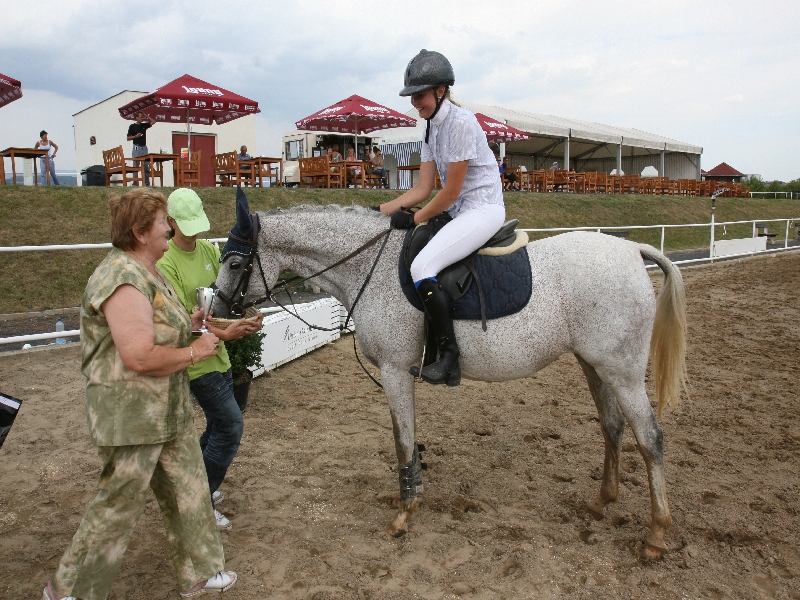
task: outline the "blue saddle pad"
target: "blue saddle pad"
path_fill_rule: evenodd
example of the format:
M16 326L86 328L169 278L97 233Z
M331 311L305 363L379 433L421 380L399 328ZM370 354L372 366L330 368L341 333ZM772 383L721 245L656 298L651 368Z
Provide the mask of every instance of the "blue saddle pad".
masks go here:
M523 247L510 254L498 257L477 255L472 259L477 276L481 279L486 305L485 309L487 320L507 316L518 312L528 304L532 293L532 274L527 249ZM480 300L477 284L473 281L468 291L451 305L451 313L454 319L473 320L481 320ZM400 284L407 299L418 310L423 311L423 306L404 263L404 252L401 252L398 266Z

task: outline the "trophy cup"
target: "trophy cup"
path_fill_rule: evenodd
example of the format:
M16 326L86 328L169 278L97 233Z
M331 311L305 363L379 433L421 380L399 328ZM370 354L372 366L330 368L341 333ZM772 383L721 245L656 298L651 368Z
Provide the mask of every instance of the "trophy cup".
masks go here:
M210 311L211 311L216 295L217 290L209 287L197 287L196 292L197 306L203 310L203 324L200 329L201 334L210 333L205 324L205 321L208 317Z

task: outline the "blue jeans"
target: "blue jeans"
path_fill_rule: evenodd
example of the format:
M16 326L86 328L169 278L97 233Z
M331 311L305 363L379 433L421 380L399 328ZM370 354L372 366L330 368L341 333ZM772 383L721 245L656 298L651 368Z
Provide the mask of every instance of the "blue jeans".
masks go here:
M46 172L49 167L50 174L50 184L56 186L60 185L57 177L55 172L54 161L51 157L46 162L44 158L40 158L40 175L41 185L46 185Z
M207 424L206 429L200 438L200 442L211 494L216 491L224 479L227 470L238 451L243 433L243 418L233 394L232 374L230 368L226 373L214 372L203 375L190 382L190 390L205 414Z
M131 157L136 157L148 154L148 148L145 146L139 146L134 143ZM150 185L150 172L149 161L144 161L144 183L145 187ZM141 161L136 161L137 166Z

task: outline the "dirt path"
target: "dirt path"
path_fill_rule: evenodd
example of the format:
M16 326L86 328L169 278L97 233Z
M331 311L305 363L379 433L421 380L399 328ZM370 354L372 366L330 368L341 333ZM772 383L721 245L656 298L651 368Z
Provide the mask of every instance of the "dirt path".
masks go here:
M403 539L390 539L383 531L394 512L389 503L396 490L396 463L386 402L354 361L349 337L254 381L242 447L223 488L227 497L219 507L232 518L233 530L223 534L228 564L242 579L226 598L619 598L800 598L800 447L797 356L800 351L800 252L684 271L689 300L691 399L664 418L669 499L675 523L667 538L673 550L661 561L647 565L636 558L650 519L646 472L628 429L623 452L621 498L600 523L589 518L583 507L598 491L603 444L590 395L576 361L568 355L533 378L502 384L466 382L458 389L418 387L419 440L428 445L425 504ZM37 598L94 493L100 465L86 435L78 347L0 355L0 390L26 400L0 457L0 598ZM156 503L151 496L126 556L111 598L177 598L176 584Z

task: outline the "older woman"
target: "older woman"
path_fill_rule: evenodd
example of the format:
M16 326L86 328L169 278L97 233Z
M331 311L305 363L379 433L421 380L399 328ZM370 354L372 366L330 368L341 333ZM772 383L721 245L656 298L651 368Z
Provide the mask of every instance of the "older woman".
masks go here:
M187 367L217 354L218 338L208 333L191 342L192 325L201 325L202 313L189 316L173 288L155 266L168 248L167 204L163 194L138 189L110 200L112 249L88 280L81 307L82 371L87 379L86 406L89 433L103 464L98 489L43 595L45 600L58 600L65 597L101 600L108 596L134 527L146 503L148 486L153 490L161 510L182 596L229 589L237 579L236 573L224 571L224 555L209 496L208 485L189 400Z

